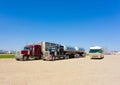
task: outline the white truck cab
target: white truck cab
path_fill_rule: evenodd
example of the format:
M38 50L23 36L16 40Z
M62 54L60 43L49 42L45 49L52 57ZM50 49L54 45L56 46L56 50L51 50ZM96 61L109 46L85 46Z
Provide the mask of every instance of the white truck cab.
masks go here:
M89 55L91 58L92 59L97 58L95 59L100 59L104 58L104 51L102 47L98 46L92 46L94 47L90 47L89 54Z

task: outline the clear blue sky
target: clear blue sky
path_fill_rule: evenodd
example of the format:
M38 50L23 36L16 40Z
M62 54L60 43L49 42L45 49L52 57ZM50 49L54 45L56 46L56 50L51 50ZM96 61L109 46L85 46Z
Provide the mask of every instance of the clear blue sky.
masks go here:
M120 0L18 0L0 0L0 49L9 50L15 50L23 48L24 45L34 43L40 41L47 41L60 43L73 46L78 46L83 47L87 49L91 46L98 45L103 46L111 50L120 50Z

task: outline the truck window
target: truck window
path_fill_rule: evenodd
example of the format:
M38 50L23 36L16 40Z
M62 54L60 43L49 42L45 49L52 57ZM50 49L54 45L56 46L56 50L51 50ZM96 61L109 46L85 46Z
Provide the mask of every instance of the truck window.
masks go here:
M54 48L49 49L50 52L55 52L56 49Z
M89 53L101 53L104 52L100 49L90 49Z
M24 47L24 50L28 50L29 48L28 47Z
M32 50L32 48L28 47L24 47L24 50Z

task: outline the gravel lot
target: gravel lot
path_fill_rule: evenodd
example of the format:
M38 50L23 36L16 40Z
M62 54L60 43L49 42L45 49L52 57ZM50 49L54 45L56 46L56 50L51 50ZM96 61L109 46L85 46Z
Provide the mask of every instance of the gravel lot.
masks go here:
M120 85L120 66L119 68L120 62L120 55L106 55L104 59L97 60L95 59L91 60L89 57L83 58L79 58L66 60L48 61L37 60L33 61L17 61L14 59L0 59L0 85Z

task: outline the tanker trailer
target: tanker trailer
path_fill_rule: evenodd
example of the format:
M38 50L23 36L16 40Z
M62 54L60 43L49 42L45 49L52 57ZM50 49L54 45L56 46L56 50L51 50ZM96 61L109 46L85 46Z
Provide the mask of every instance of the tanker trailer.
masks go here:
M64 44L64 48L65 58L69 59L67 58L77 58L83 56L81 57L85 57L86 54L84 49L82 48L77 47L65 46Z

